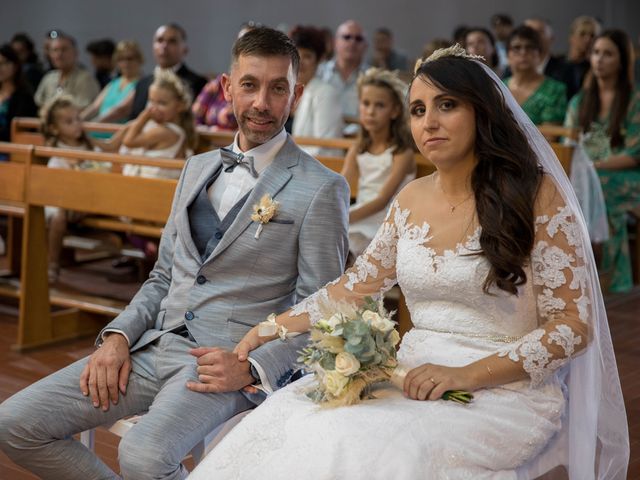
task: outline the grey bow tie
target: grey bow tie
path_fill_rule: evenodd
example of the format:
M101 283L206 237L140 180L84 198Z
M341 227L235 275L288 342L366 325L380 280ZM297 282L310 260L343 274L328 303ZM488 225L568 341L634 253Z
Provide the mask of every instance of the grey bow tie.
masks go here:
M258 178L259 175L254 166L254 158L251 156L246 156L241 153L236 153L229 149L223 147L220 148L222 161L225 166L224 172L231 172L238 166L246 168L254 178Z

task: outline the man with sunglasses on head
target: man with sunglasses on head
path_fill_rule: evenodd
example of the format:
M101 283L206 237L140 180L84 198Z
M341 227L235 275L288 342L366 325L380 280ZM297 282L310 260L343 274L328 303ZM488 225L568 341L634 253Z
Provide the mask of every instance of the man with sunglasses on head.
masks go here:
M317 76L335 87L340 94L340 100L344 116L358 117L358 97L356 81L360 73L365 71L367 67L364 61L367 43L362 27L355 20L348 20L337 28L334 40L335 56L318 68Z

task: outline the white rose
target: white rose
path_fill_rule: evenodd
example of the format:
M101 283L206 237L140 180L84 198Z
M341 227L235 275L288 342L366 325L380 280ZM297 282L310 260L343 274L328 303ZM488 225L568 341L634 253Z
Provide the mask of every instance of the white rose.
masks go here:
M337 313L333 315L328 319L327 323L332 330L334 329L341 324L342 324L343 320L343 319L341 315Z
M390 334L390 336L389 338L393 346L396 346L399 342L400 340L400 336L397 330L393 330Z
M395 326L395 324L389 320L380 316L378 313L368 310L363 313L362 318L369 323L373 328L378 330L384 333L391 331Z
M347 352L341 352L337 354L335 361L335 371L345 376L349 376L359 371L360 367L360 363L356 357L352 354Z
M336 371L332 370L325 373L323 380L326 389L329 393L335 397L339 396L342 392L349 381L349 378L342 375Z

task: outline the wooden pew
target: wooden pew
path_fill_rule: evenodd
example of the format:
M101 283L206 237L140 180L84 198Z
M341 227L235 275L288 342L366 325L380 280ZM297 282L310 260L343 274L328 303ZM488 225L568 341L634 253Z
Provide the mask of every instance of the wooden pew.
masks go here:
M105 324L105 318L117 315L124 307L124 303L88 295L83 295L49 288L47 276L47 249L44 206L48 205L113 217L126 216L144 222L165 223L168 216L176 184L175 180L128 177L119 174L74 170L50 169L37 161L55 155L72 159L81 158L122 164L133 163L171 168L182 168L183 161L154 159L113 154L55 149L47 147L31 147L31 152L20 151L26 161L19 166L23 168L24 224L22 235L22 267L19 288L6 288L0 293L18 298L20 302L18 337L16 348L23 349L40 346L88 334L95 334ZM147 225L125 224L123 230L147 234L152 232ZM63 309L52 312L52 305ZM14 165L8 169L17 170ZM118 222L114 219L103 221Z
M0 162L0 214L8 218L7 238L5 239L7 263L7 271L1 272L3 277L19 274L20 264L20 244L22 224L25 208L25 167L23 163L9 162ZM15 145L8 143L0 142L0 152L25 157L32 153L34 147L25 145Z

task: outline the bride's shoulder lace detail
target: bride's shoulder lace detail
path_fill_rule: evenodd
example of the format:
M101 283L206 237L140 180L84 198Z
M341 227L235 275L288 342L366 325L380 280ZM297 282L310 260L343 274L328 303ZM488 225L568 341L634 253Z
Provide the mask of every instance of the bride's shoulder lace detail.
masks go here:
M563 205L556 207L554 211L535 217L536 237L530 260L532 275L532 284L535 292L539 323L541 327L531 332L514 344L501 350L499 356L508 356L511 360L522 362L523 368L531 377L532 384L539 384L568 361L576 352L576 347L585 345L585 340L588 336L587 318L590 301L587 292L587 283L588 273L585 266L583 250L580 245L578 227L569 208Z
M314 324L323 317L323 306L333 302L339 302L344 301L354 303L361 302L367 296L376 297L386 292L396 284L396 269L397 247L399 237L406 236L416 241L425 240L429 231L423 227L416 229L406 224L411 210L401 208L396 198L392 203L383 222L374 238L362 255L358 257L351 268L341 277L327 285L300 303L291 310L290 316L309 315L310 323Z

